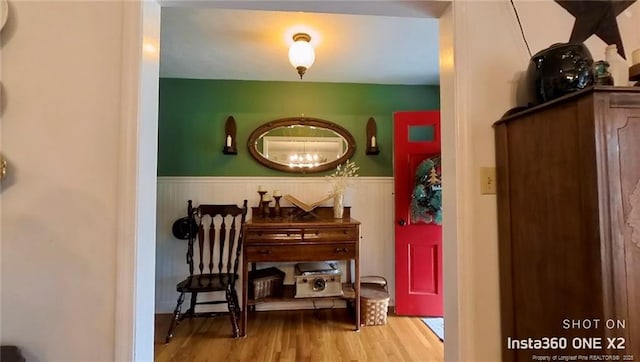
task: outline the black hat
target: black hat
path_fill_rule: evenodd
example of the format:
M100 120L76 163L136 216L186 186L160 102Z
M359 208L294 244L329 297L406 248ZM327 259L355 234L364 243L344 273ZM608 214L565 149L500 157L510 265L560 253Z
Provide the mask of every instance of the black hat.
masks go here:
M182 240L188 240L192 235L194 238L198 231L198 226L195 220L188 217L184 217L175 221L172 226L172 232L175 237Z

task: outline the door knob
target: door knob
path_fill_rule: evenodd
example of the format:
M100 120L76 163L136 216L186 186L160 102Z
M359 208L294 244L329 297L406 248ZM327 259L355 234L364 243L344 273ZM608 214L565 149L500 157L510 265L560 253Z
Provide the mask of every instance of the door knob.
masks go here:
M398 223L400 226L404 226L406 225L406 221L404 219L400 219L398 222Z

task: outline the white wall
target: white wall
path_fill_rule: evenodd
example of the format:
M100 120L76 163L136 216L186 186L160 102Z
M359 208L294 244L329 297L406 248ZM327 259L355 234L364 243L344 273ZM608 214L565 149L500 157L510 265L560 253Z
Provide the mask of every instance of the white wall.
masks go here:
M479 167L495 165L493 124L509 108L523 104L518 98L517 82L521 73L526 70L529 57L510 3L506 0L496 1L455 1L453 14L455 46L456 108L456 126L459 137L457 141L467 139L470 143L457 154L459 165L468 172L471 177L460 179L459 191L463 191L464 210L457 215L470 221L470 227L457 237L460 263L458 271L466 287L458 290L461 302L461 326L470 330L465 332L472 339L460 356L460 360L471 361L499 361L501 341L499 322L499 307L496 200L495 196L479 195ZM573 17L556 3L550 0L535 1L515 1L533 54L557 42L565 42L569 40L574 21ZM628 57L634 49L640 48L640 2L636 2L617 18ZM605 44L598 38L593 36L585 42L596 60L603 59Z
M171 313L175 307L178 294L174 286L185 277L188 271L184 257L186 250L186 242L175 238L171 232L171 226L176 219L186 216L187 200L192 199L195 205L202 203L233 203L240 204L247 198L250 207L257 206L259 199L257 192L258 185L263 185L270 191L277 189L284 194L290 194L309 203L324 198L331 188L323 177L293 177L159 177L158 183L157 245L156 282L156 313ZM394 291L394 260L392 256L394 252L393 231L393 179L388 177L358 177L345 194L345 206L351 206L351 216L362 223L360 231L361 237L360 251L361 263L361 275L383 275L389 282L390 291ZM293 264L277 265L288 274L285 283L293 283ZM309 308L312 304L296 303L291 308ZM278 303L265 307L272 309L283 308ZM282 200L282 206L291 206L288 202ZM332 205L330 200L326 206Z
M11 1L9 21L2 33L2 66L3 84L2 151L9 161L12 174L2 183L1 258L1 343L19 345L28 361L114 361L115 294L118 181L121 167L118 163L120 136L120 114L123 6L121 2L39 2Z

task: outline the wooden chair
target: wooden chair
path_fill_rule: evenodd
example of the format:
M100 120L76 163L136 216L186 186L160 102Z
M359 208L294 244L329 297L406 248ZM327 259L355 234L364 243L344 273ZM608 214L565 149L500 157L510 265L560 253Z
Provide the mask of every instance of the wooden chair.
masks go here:
M234 337L238 337L241 313L235 286L238 278L238 269L242 246L242 226L245 222L247 211L247 201L245 199L242 207L235 205L210 205L204 204L194 208L190 199L187 210L189 221L198 224L197 233L189 233L186 260L188 266L189 274L184 280L177 284L176 290L180 293L176 305L166 339L166 344L170 341L177 325L186 318L210 317L227 312L196 312L196 305L215 304L227 304L228 312ZM225 298L216 300L198 301L198 293L224 292ZM181 307L187 293L191 293L190 306L186 313L181 314Z

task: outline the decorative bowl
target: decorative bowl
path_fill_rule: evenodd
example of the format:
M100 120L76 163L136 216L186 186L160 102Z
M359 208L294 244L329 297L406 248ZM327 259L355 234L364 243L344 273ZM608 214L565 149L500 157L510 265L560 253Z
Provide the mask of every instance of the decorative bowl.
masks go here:
M527 82L530 93L530 103L534 105L541 104L573 92L586 88L594 84L593 58L587 47L582 43L556 43L531 57L527 71Z

